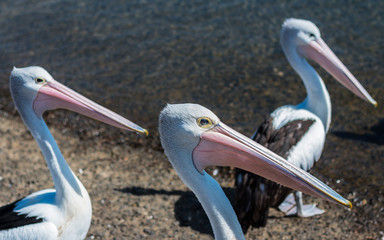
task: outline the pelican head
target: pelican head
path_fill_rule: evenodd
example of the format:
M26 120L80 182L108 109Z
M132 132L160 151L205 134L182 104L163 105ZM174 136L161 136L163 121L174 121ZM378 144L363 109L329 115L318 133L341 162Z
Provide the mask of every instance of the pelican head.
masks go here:
M16 106L25 121L26 114L29 116L34 115L41 120L42 114L47 110L61 108L70 110L103 122L113 126L128 130L148 134L147 130L141 127L119 115L97 104L56 81L45 69L37 66L30 66L32 67L18 68L14 67L10 77L10 90ZM33 113L30 112L32 109Z
M254 173L293 189L350 207L351 203L342 197L326 185L308 173L296 167L274 153L222 123L216 115L205 107L195 104L178 104L172 105L168 104L162 111L159 118L159 131L163 148L170 161L183 180L187 183L206 174L204 170L207 166L230 166L240 168Z
M306 20L290 18L286 20L283 24L281 32L281 44L286 55L294 69L297 64L301 64L304 60L305 57L316 62L321 66L345 87L359 97L377 107L377 103L370 95L353 75L345 66L326 44L321 37L320 32L316 25L311 22Z

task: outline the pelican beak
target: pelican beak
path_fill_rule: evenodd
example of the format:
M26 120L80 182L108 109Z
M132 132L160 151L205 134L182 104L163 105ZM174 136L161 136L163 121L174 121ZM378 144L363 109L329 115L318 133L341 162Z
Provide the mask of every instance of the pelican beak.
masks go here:
M377 103L364 88L359 82L332 51L323 40L320 38L314 41L313 41L308 44L300 46L298 48L299 53L305 57L317 62L319 64L329 73L337 80L348 89L356 95L362 99L370 103L376 107Z
M45 111L60 108L67 109L100 121L119 128L131 131L148 134L148 131L125 118L98 104L81 95L62 84L54 80L51 80L40 88L34 101L33 106L36 115L40 118Z
M214 165L217 166L230 166L240 168L251 172L298 191L314 196L352 208L352 204L319 180L305 171L293 165L283 158L257 143L234 130L222 123L220 123L215 126L201 135L199 144L195 148L192 155L195 166L200 173L204 174L205 167Z

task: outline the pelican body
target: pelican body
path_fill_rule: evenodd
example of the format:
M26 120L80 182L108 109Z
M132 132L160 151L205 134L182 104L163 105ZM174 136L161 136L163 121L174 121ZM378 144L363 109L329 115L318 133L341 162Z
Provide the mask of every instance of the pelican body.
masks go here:
M323 183L308 173L290 163L266 148L232 129L220 121L216 115L203 106L195 104L169 104L161 111L159 119L159 131L162 145L170 162L184 183L194 192L209 218L216 239L245 239L234 210L219 184L204 170L207 166L228 166L237 167L249 171L286 186L351 208L351 203L342 197Z
M251 138L286 159L292 164L308 172L320 157L324 146L325 137L331 123L331 103L329 94L322 79L306 60L308 58L318 63L338 81L360 98L376 106L376 102L336 56L321 38L319 29L310 21L298 19L287 19L282 26L281 35L281 44L288 61L301 78L307 90L307 97L303 102L297 105L288 105L277 108L262 124ZM292 190L267 179L237 168L235 181L236 193L234 208L245 233L250 226L260 227L266 225L269 207L279 207L288 214L296 214L301 217L305 217L323 213L324 211L312 205L303 206L300 192L296 192L292 203L287 205L280 205Z
M59 108L71 110L103 122L126 130L147 133L146 130L117 114L97 104L59 83L45 70L40 67L33 66L24 68L14 68L10 77L10 89L15 105L25 124L37 142L44 156L53 179L55 188L42 190L0 208L0 240L51 240L55 239L65 240L84 239L90 226L92 211L90 198L85 188L70 168L61 153L54 139L42 117L43 111Z

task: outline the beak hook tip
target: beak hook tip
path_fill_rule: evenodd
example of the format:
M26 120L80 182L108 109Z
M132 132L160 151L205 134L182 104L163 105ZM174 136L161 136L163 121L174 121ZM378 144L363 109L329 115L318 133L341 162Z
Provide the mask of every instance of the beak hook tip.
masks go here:
M131 130L136 131L136 133L141 134L145 134L147 137L149 134L149 133L147 129L141 128L140 130L136 129L133 129Z

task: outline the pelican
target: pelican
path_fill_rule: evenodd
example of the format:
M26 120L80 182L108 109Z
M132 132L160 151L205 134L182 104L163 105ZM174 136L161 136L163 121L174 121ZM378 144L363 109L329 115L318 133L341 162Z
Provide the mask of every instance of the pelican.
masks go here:
M244 239L243 232L232 207L219 184L204 170L207 166L231 166L245 169L291 188L346 206L351 207L351 203L342 197L323 183L308 173L288 162L281 157L264 147L239 133L222 123L217 116L205 107L195 104L175 104L166 106L161 112L159 118L159 131L162 145L170 162L182 180L194 193L202 205L210 221L216 239Z
M10 76L10 89L15 105L25 124L37 142L44 156L53 179L55 189L42 190L0 208L0 240L49 240L58 239L63 240L84 239L90 226L92 212L90 198L85 188L70 168L60 151L42 116L45 111L58 108L68 109L116 127L145 134L148 131L119 115L93 102L56 81L45 69L35 66L23 68L14 68Z
M318 63L338 81L348 89L362 99L376 106L376 102L336 56L321 38L319 29L312 22L299 19L287 19L282 26L281 35L281 44L288 61L301 78L307 91L307 98L298 105L288 105L277 108L261 125L251 138L275 152L297 167L309 171L320 157L325 141L325 137L331 123L331 103L329 94L322 79L306 60L308 58ZM257 227L266 225L269 207L278 207L288 215L296 214L301 217L308 217L325 212L314 205L302 205L302 192L297 192L282 205L280 205L292 190L243 170L237 168L235 181L236 193L234 207L245 233L251 225Z

